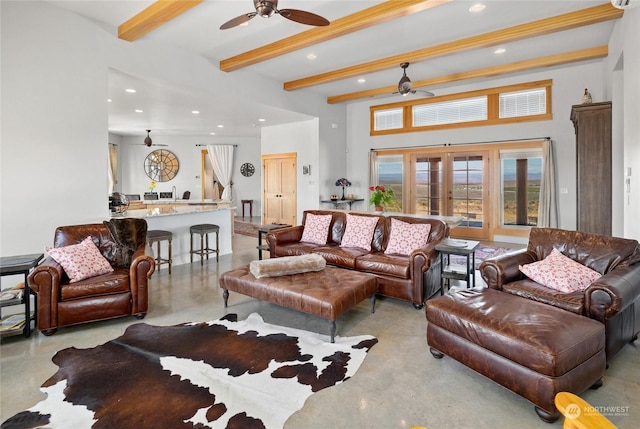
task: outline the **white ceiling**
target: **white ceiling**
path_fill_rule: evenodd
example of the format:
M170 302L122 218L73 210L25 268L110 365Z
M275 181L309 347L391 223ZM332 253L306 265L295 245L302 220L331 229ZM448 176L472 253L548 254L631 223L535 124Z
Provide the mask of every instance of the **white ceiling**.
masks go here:
M602 4L610 0L531 0L457 0L250 66L242 70L261 75L282 83L337 69L489 32ZM237 100L235 107L226 103L223 110L213 101L181 88L137 78L113 71L109 81L109 90L113 100L110 106L109 129L113 132L124 135L143 135L149 123L132 111L137 107L154 113L154 132L168 134L208 134L213 130L225 135L259 136L258 118L265 117L270 125L303 120L305 115L266 107L247 100ZM230 19L253 10L253 0L207 0L139 39L155 43L177 46L204 56L215 66L222 60L312 28L275 15L267 19L253 18L247 26L221 31L218 27ZM506 53L498 55L493 52L498 46L471 50L411 64L407 72L410 78L415 81L503 64L573 51L608 44L615 21L602 23L505 44ZM49 0L49 2L94 20L117 33L117 27L154 2L147 0ZM312 91L325 97L394 85L403 73L398 67L299 90ZM383 2L364 0L280 0L279 7L304 10L323 16L331 21ZM454 83L427 88L437 95L454 92ZM203 116L183 113L195 109L216 109L216 115ZM485 3L486 9L479 13L469 13L468 8L476 3ZM120 97L126 87L139 90L135 97ZM216 128L219 123L225 123L224 131ZM306 59L311 52L316 56L315 60ZM356 82L359 77L366 79L364 84ZM384 101L394 101L390 94ZM236 126L227 128L233 122Z

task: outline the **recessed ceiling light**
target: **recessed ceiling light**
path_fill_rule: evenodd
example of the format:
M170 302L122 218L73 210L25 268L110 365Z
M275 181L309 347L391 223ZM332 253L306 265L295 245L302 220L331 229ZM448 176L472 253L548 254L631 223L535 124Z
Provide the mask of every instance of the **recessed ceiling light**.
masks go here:
M263 118L259 118L258 121L260 122L264 122L267 120Z
M362 78L360 78L356 81L361 84L362 84L366 82L366 79Z
M138 113L143 113L143 110L139 109L135 109L135 112Z
M495 54L501 54L506 52L506 49L504 48L499 48L494 51Z
M111 102L112 102L112 99L109 99L106 101Z
M477 13L483 11L486 7L486 5L480 3L476 3L478 4L475 4L469 8L469 11L473 13Z
M197 110L192 110L191 114L192 113L193 114L197 114L201 113Z
M210 132L210 135L214 135L217 133L213 132Z
M310 52L307 56L306 55L307 59L312 60L314 60L318 57L315 54L311 53Z
M217 125L218 128L224 128L224 125L220 124L221 125Z
M136 90L134 89L125 89L125 92L130 93L136 93Z

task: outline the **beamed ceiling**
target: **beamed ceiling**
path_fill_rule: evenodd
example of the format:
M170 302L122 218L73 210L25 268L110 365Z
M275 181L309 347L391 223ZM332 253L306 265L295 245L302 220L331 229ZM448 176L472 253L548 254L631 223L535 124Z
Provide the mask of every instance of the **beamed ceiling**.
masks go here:
M306 26L275 15L267 19L253 18L248 25L220 31L219 26L233 17L254 11L253 0L204 1L200 0L65 1L53 0L49 2L113 27L118 37L131 43L153 43L171 45L199 54L226 73L250 72L281 82L283 91L311 91L322 96L331 104L376 99L383 103L403 100L393 93L402 74L399 63L410 62L407 73L416 89L424 89L440 95L456 92L455 85L474 82L479 88L491 86L490 80L497 76L524 74L548 68L589 61L600 61L608 54L607 45L616 20L622 17L623 11L612 6L608 0L593 1L497 0L397 0L379 1L357 0L280 0L278 7L303 10L325 17L332 23L324 27ZM143 135L140 130L129 128L126 110L133 106L121 106L122 112L111 112L110 127L115 133ZM125 72L110 79L110 92L118 93L126 84L149 85L148 90L168 91L138 78L130 82ZM269 125L300 119L300 114L275 110ZM166 97L178 97L181 104L198 96L172 87ZM208 130L185 130L178 124L155 124L155 128L198 134ZM226 130L230 135L258 135L256 128L238 126L237 132ZM228 109L236 114L259 114L245 105ZM469 7L481 2L487 8L477 13L470 12ZM169 108L157 105L160 101L149 98L149 109ZM216 121L221 121L222 112L217 111ZM504 49L502 54L493 53L499 48ZM255 118L248 119L247 123L255 123Z

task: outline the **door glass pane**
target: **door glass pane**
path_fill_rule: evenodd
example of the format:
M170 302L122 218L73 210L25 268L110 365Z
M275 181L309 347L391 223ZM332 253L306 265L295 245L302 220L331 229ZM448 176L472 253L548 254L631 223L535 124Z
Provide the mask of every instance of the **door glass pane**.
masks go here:
M464 216L467 220L462 223L462 227L477 228L483 228L483 159L481 155L465 156L467 155L455 155L453 161L453 184L451 192L452 206L452 216Z
M392 188L395 194L393 202L389 205L385 206L385 211L390 212L403 212L403 208L402 204L403 198L403 159L402 155L385 155L377 157L377 182L373 185L382 185L386 188Z
M416 159L416 175L415 179L416 187L416 197L414 210L416 214L437 215L444 215L442 194L443 190L442 176L443 178L443 168L442 157L420 157Z
M509 157L501 159L502 219L502 226L513 226L517 225L532 226L537 225L540 190L540 184L542 173L542 158L534 155L530 157Z

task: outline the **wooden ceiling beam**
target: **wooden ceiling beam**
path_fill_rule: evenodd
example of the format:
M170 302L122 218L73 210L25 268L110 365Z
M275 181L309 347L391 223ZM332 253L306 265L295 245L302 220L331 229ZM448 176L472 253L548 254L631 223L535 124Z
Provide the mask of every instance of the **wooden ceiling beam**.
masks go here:
M118 38L132 42L140 38L155 29L202 2L204 0L159 0L154 3L118 27Z
M442 76L413 82L413 88L429 87L469 79L498 76L503 74L529 70L565 64L574 62L607 57L609 48L605 45L596 47L522 61L496 66ZM382 95L389 95L397 91L397 86L388 86L386 87L328 97L326 101L330 104L341 103L354 100Z
M439 57L476 48L482 48L544 35L620 18L625 11L613 7L609 2L601 5L544 19L499 30L405 53L320 74L284 83L283 88L288 91L306 88L312 86L392 68L396 68L400 63L405 62L415 63L430 58Z
M219 66L220 70L228 72L236 70L283 55L357 31L364 29L398 18L422 11L451 1L453 0L389 0L380 4L332 21L329 26L316 27L297 34L220 61Z

